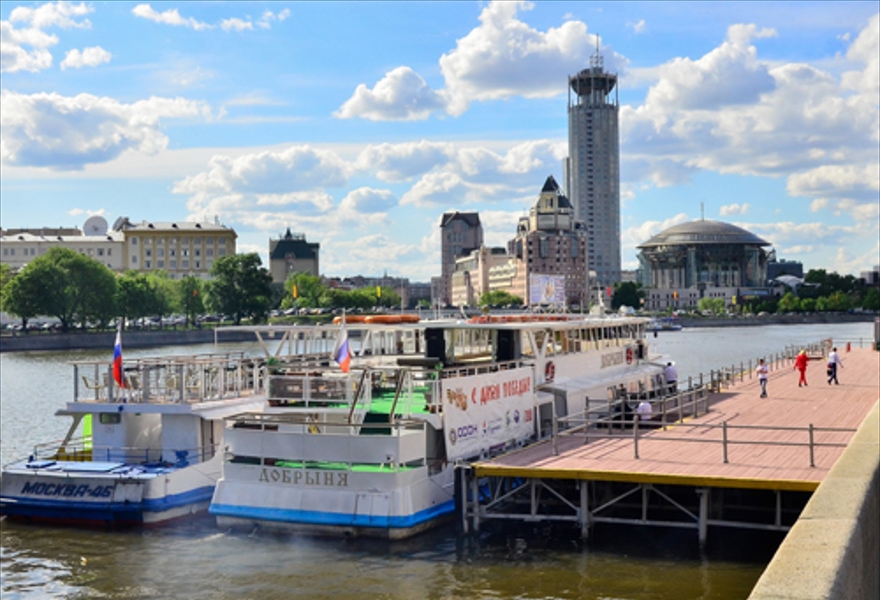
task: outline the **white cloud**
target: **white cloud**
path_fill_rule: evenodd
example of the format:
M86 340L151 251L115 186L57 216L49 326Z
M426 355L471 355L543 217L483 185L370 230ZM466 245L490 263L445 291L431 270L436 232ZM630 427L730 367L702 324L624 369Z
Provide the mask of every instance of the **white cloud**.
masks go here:
M91 6L81 3L77 5L64 1L53 3L47 3L35 8L18 6L12 10L7 21L0 21L0 72L13 72L22 71L37 72L52 66L53 57L48 48L57 44L60 40L56 35L44 33L43 28L58 27L63 29L76 28L88 28L92 25L89 20L83 17L94 10ZM16 29L15 23L23 24L24 28Z
M757 61L756 48L749 43L754 38L775 37L775 31L768 29L759 30L753 25L734 25L729 27L727 39L722 45L695 61L685 58L679 58L659 68L661 79L649 92L645 105L664 106L670 110L683 109L714 109L730 105L749 103L758 100L761 94L774 89L774 81L766 67Z
M646 28L646 23L644 19L642 19L637 22L633 23L627 23L627 26L631 27L634 33L639 34L644 32Z
M317 187L336 187L346 184L349 167L335 152L317 149L307 145L289 146L281 151L267 151L244 155L234 158L222 155L214 156L209 163L209 170L186 178L174 185L174 193L197 194L211 194L219 192L242 192L254 194L269 194L308 190Z
M138 4L132 11L132 15L162 24L185 27L198 31L210 29L214 27L207 23L199 21L191 17L187 18L182 17L177 9L169 9L160 13L156 11L148 4Z
M847 71L839 81L831 74L808 64L780 63L772 65L760 59L752 40L776 35L775 31L750 25L732 25L724 42L699 59L679 58L654 69L659 79L650 89L643 105L620 107L622 170L630 184L650 183L657 186L686 183L697 171L786 178L790 195L826 199L812 205L813 209L847 206L852 215L863 211L866 204L875 203L880 185L880 150L880 118L877 76L880 52L880 18L874 17L846 53L851 64L860 68Z
M506 2L492 1L484 8L479 16L480 24L457 42L455 48L440 57L439 62L445 85L443 89L435 91L428 86L423 78L407 66L401 66L388 73L371 90L364 84L359 84L352 97L334 114L341 118L364 118L372 120L424 120L432 114L445 112L456 116L465 112L472 101L498 100L519 96L530 98L556 96L565 92L564 81L569 74L576 73L587 65L596 45L596 36L587 34L587 27L582 21L568 20L557 28L549 28L546 32L537 30L517 18L519 11L529 10L534 6L527 1ZM626 63L622 56L605 51L606 66L612 71L621 69Z
M96 66L100 64L109 62L113 58L111 54L99 46L86 48L82 51L75 49L69 51L60 65L60 69L74 68L78 69L87 66Z
M422 141L416 142L393 144L385 143L377 145L369 145L359 155L356 164L359 169L374 171L379 179L383 181L394 182L404 181L431 171L435 168L448 163L453 152L452 144Z
M446 82L446 93L450 99L449 111L454 115L463 114L472 100L497 100L515 96L534 97L552 97L565 92L559 81L584 68L595 46L595 36L588 35L586 24L571 19L557 28L551 28L544 32L536 30L517 18L518 12L532 9L531 2L515 2L492 2L484 8L479 17L480 25L458 40L455 48L440 58L440 66Z
M751 206L747 203L740 204L736 203L731 204L725 205L720 207L720 215L723 216L739 215L743 215L747 214Z
M43 93L28 95L4 90L1 95L3 110L0 114L0 158L6 165L45 167L58 170L82 169L86 164L111 161L127 150L148 153L154 153L167 147L168 139L160 128L161 119L188 117L208 118L211 110L205 104L179 98L169 99L156 97L126 105L110 98L83 94L72 97Z
M376 225L388 222L388 211L397 206L397 200L391 190L384 190L367 187L362 187L351 191L341 200L337 214L340 220L361 225Z
M92 25L88 19L78 20L82 17L94 11L94 8L85 3L75 4L65 1L47 3L34 8L20 6L13 9L9 17L9 21L27 23L33 28L42 29L53 26L63 28L88 28Z
M662 221L649 220L642 222L635 226L624 228L621 233L621 238L622 244L626 247L633 248L648 241L654 236L671 227L692 220L684 213L679 213L671 217Z
M246 30L253 30L254 28L252 22L232 17L234 18L225 19L221 21L220 26L223 31L236 31L240 32Z
M400 204L421 207L456 206L466 203L472 188L457 175L448 172L430 173L425 175L408 191L402 196Z
M866 27L862 30L857 38L850 46L847 52L847 58L856 63L864 64L864 68L860 71L850 71L843 74L842 79L843 88L860 92L876 103L880 98L880 13L873 15Z
M359 117L375 121L394 120L405 121L426 119L433 111L444 110L446 103L442 96L432 90L420 76L408 67L399 67L386 74L384 78L377 83L372 90L363 84L358 85L352 97L344 103L334 115L339 118L350 118Z
M286 8L276 14L269 10L265 10L257 24L260 28L267 29L271 28L271 23L275 21L282 22L290 16L290 10Z

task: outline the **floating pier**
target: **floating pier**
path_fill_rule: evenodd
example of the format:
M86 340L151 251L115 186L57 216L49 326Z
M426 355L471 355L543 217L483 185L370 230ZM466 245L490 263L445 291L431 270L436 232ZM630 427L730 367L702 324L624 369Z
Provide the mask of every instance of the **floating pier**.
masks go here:
M808 387L798 387L798 375L789 358L772 362L767 398L761 398L758 380L750 370L728 378L729 388L715 386L656 402L653 419L641 422L634 418L610 423L593 419L587 414L553 422L556 435L533 445L483 461L460 466L457 481L459 516L464 531L478 531L483 523L494 520L572 524L586 539L593 524L610 523L689 528L696 530L701 544L706 542L709 527L731 527L784 531L790 530L810 496L822 482L880 396L880 353L868 348L849 348L845 342L838 350L844 365L838 372L839 385L826 383L824 347L813 351L807 374Z

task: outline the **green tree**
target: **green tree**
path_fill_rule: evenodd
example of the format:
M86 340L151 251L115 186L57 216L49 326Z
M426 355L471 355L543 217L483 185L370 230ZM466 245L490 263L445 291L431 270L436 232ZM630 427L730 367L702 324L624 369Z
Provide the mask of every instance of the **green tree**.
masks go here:
M299 272L288 276L284 284L285 294L281 304L281 308L291 308L295 306L303 307L316 308L320 306L321 298L327 288L320 276L314 276L304 272Z
M161 318L178 311L179 307L178 288L178 282L172 279L167 271L161 270L151 272L147 277L154 294L154 304L150 314L154 315Z
M478 304L480 307L493 306L503 306L511 304L519 305L523 305L523 299L506 291L500 290L496 290L494 291L484 292L479 299Z
M700 312L709 312L715 315L724 310L724 301L721 299L705 297L698 300L697 307ZM718 300L722 301L719 312L719 305Z
M37 277L25 277L15 276L3 287L2 296L2 309L9 314L19 317L22 322L22 331L27 331L27 324L30 319L40 315L42 308L40 302L43 291L43 285Z
M615 284L612 296L612 309L616 310L623 306L628 306L638 310L642 305L642 301L645 295L640 284L633 282L623 282Z
M794 312L800 310L800 303L799 298L789 291L785 293L778 303L777 310L784 312Z
M270 307L272 295L271 288L272 277L262 265L260 256L256 253L223 256L214 262L211 272L213 279L209 286L210 290L209 304L213 310L232 316L235 325L240 324L242 318L249 317L256 321L264 321Z
M116 301L118 314L129 322L137 319L155 314L155 309L158 304L157 292L146 274L133 271L129 271L118 277L117 282Z
M872 286L867 292L862 303L862 309L873 311L880 311L880 290Z
M36 258L23 268L20 272L8 285L17 281L18 289L13 289L14 310L12 314L25 318L24 313L37 312L28 316L43 315L57 317L64 332L77 320L84 325L89 321L105 324L114 316L116 283L115 277L107 267L93 259L66 248L52 248L45 254Z
M189 275L182 278L178 283L177 287L178 305L186 317L188 325L195 324L197 316L204 312L204 293L203 284L201 278Z

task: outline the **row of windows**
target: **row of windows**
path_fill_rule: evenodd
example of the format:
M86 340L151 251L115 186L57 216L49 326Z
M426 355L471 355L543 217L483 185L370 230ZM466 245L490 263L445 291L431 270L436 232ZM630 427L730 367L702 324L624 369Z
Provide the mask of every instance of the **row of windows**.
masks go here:
M190 249L180 249L179 255L182 257L189 257L191 253ZM165 257L165 248L157 248L155 256L162 258ZM174 248L169 248L168 253L169 257L174 258L178 256L178 251ZM202 250L197 248L191 251L194 257L202 257ZM214 256L214 248L207 248L205 251L205 256L210 257ZM153 250L148 248L144 250L144 257L153 257ZM225 254L225 249L221 249L217 251L220 256Z
M89 256L112 256L112 248L89 248L85 249L81 248L77 251L81 254L86 254ZM37 256L37 248L20 248L20 256ZM16 256L16 248L3 248L3 256ZM46 248L40 248L40 254L45 254Z
M190 261L188 258L180 260L180 268L185 269L190 269ZM144 261L144 267L148 269L152 268L153 260L152 262L150 254L146 254L147 257ZM173 269L177 269L178 261L174 259L167 260L168 268ZM162 258L156 259L156 268L165 268L166 261ZM200 269L202 263L199 259L192 262L194 269ZM131 256L131 265L138 265L138 256ZM225 256L226 252L224 248L217 251L218 256ZM208 259L206 268L210 268L213 261L209 260Z
M192 245L198 245L203 243L208 246L213 246L215 242L215 237L196 237L192 239ZM168 247L174 247L178 245L178 238L168 238L167 243ZM180 246L189 246L191 241L189 237L184 237L180 239ZM143 246L151 246L154 238L146 236L143 240ZM166 242L166 238L156 238L156 246L164 246ZM225 246L227 238L221 237L216 240L218 246ZM134 246L138 245L140 237L131 237L131 245Z

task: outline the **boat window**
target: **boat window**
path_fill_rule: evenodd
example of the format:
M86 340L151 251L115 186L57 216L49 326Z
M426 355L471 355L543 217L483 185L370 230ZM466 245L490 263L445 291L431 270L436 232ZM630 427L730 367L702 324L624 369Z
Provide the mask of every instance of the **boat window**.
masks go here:
M119 424L121 421L121 415L118 413L99 413L99 422L102 424Z

